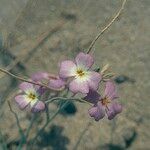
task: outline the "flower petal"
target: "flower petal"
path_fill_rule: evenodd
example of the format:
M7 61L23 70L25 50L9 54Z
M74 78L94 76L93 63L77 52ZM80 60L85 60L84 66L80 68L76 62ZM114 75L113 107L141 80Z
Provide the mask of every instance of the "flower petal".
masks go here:
M122 112L122 108L123 109L121 104L117 103L118 102L113 102L112 105L114 110L117 114Z
M89 109L89 114L92 118L93 116L95 120L98 121L104 117L105 115L105 111L101 103L99 101L96 106L93 106L93 107Z
M36 91L38 96L42 96L47 90L47 88L46 87L36 86L35 87Z
M65 60L67 61L63 61L60 66L60 70L59 74L61 78L66 78L70 77L75 76L75 72L76 66L74 62L69 60Z
M92 71L93 72L89 72L89 78L88 83L90 87L90 89L95 90L97 90L99 86L99 84L101 80L102 77L101 76L99 73Z
M89 102L93 103L94 104L98 102L101 98L100 94L96 91L90 90L89 91L89 92L86 97L83 98Z
M55 79L50 79L49 82L49 87L54 88L52 89L57 89L64 88L66 83L65 80L62 79L58 77Z
M109 120L112 120L116 115L117 114L113 111L115 110L111 110L111 109L107 111L106 112Z
M80 92L84 94L87 94L89 92L89 88L88 83L85 79L85 81L81 81L78 79L74 79L74 80L70 82L69 86L69 90L73 92L73 93L77 93Z
M32 107L31 111L34 112L39 112L44 110L45 108L45 103L41 101L39 101Z
M36 72L38 73L34 73L31 77L32 80L35 81L41 81L43 79L49 79L49 74L46 72Z
M23 82L19 85L19 88L26 93L29 93L31 91L35 92L35 90L32 84L31 83Z
M117 92L115 86L115 84L113 82L109 81L107 83L106 81L105 95L107 97L111 100L116 99L114 98L118 98Z
M122 107L119 103L115 102L112 102L111 105L108 106L108 110L106 112L109 120L113 119L117 114L121 113L122 109Z
M26 95L17 95L15 98L16 103L17 103L21 110L22 109L23 109L28 106L29 102L26 98Z
M76 57L75 59L77 66L84 66L88 68L89 68L93 65L94 61L93 57L89 54L86 54L82 52L80 52Z

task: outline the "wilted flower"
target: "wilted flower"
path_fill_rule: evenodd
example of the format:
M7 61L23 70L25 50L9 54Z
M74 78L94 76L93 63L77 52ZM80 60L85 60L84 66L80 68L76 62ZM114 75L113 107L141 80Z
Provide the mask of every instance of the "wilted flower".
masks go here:
M64 88L66 84L66 80L59 77L60 76L52 75L48 74L50 73L44 72L38 72L34 74L33 74L31 78L32 78L33 81L38 82L46 82L46 85L47 83L49 87L53 89L60 90L58 89L63 89ZM42 89L44 90L45 89L46 90L43 86Z
M105 112L106 113L109 120L113 119L116 115L122 111L122 106L113 99L119 98L118 97L116 92L115 85L110 81L109 80L106 84L106 87L104 92L104 96L102 97L95 91L90 91L85 98L88 101L94 104L94 106L93 107L89 109L89 113L92 118L93 116L96 121L97 121L101 119L105 116Z
M39 72L32 74L31 79L36 82L39 82L43 80L44 79L49 79L49 74L46 72Z
M37 112L41 111L45 109L45 105L44 102L40 101L40 95L41 97L39 90L40 89L36 87L29 83L25 82L24 82L20 84L19 87L21 91L21 93L15 97L15 100L21 109L25 109L28 106L30 106L32 112Z
M99 83L101 79L101 75L98 73L94 71L91 71L90 69L92 66L94 62L93 57L91 55L80 52L76 57L74 62L70 60L63 61L60 66L60 70L59 74L61 78L65 78L67 79L72 77L72 81L69 84L69 89L74 93L80 92L83 93L88 93L90 89L95 90L97 90L99 86Z
M49 80L49 84L47 85L51 88L56 89L60 89L65 88L66 82L66 80L59 77L60 76L55 76L57 77L51 78Z

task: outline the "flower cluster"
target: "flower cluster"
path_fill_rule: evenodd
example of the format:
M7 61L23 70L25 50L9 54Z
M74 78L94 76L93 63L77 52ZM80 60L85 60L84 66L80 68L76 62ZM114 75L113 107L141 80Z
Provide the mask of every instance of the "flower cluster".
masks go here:
M114 100L119 97L117 95L115 86L113 82L109 78L107 81L103 80L103 76L104 78L102 71L101 73L96 71L92 68L94 61L93 56L90 56L92 55L81 52L76 56L76 57L74 61L70 60L66 60L62 62L61 62L60 66L59 73L57 76L49 74L50 73L44 72L39 72L32 75L30 80L35 82L38 83L44 83L49 87L55 91L57 92L57 90L63 91L67 89L75 95L81 92L84 96L83 100L88 102L92 104L93 105L89 110L89 115L95 119L97 121L101 119L105 116L105 113L107 116L109 120L113 119L116 115L122 111L122 106ZM20 87L20 93L14 98L21 109L30 108L32 112L38 112L44 110L46 106L44 102L43 95L50 90L43 86L35 85L34 85L30 83L24 82L20 84L19 89ZM102 97L98 92L101 80L105 82L105 87L104 94Z

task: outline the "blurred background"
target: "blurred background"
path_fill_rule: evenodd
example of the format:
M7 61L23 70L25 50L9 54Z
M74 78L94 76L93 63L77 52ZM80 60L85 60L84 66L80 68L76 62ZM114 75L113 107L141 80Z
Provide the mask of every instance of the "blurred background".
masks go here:
M150 150L150 134L149 130L150 120L150 83L149 79L150 75L150 13L150 0L128 0L122 13L115 23L108 29L102 37L98 40L93 49L93 53L96 60L95 66L101 67L108 63L110 64L112 69L118 75L115 79L120 97L120 101L124 106L123 112L112 121L105 119L98 122L94 122L89 126L89 118L87 111L90 106L80 103L71 103L54 119L40 136L36 144L33 149L58 150L71 150L77 145L77 150L123 150L127 149L132 150ZM15 74L23 76L29 76L33 73L39 71L45 71L58 74L58 65L61 60L73 58L78 52L86 50L95 36L112 18L121 6L123 0L32 0L0 0L0 67L4 68ZM14 102L14 93L17 89L17 86L20 82L4 74L0 73L0 149L4 149L4 144L9 149L15 149L18 144L19 136L15 118L9 109L7 102L9 99L13 109L18 115L23 130L25 131L31 119L31 114L18 109ZM28 139L32 138L36 131L45 121L45 114L40 114L36 124L34 124Z

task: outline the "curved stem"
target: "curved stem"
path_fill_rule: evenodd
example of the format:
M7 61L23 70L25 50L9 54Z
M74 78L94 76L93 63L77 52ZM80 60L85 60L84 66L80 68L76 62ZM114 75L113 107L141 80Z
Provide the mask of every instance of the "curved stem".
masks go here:
M56 100L61 100L59 99L64 100L72 100L80 102L90 104L88 105L92 105L92 104L85 100L78 98L74 98L60 97L55 97L50 99L44 102L46 103L50 103Z
M14 114L17 124L18 130L20 135L20 139L21 139L18 147L17 150L21 150L23 144L26 140L26 138L20 124L18 116L13 110L11 107L11 105L9 101L8 100L8 104L10 111Z
M31 142L32 146L33 145L40 134L47 126L59 113L62 109L63 109L68 105L68 101L66 101L54 114L51 118L47 119L46 123L43 125L43 126L37 133Z
M104 32L108 29L119 16L124 8L125 4L127 0L123 0L121 7L117 13L114 17L108 24L108 25L104 27L105 28L101 30L101 31L95 38L92 42L88 49L87 54L90 53L90 52L95 44L96 42Z
M84 129L81 133L73 149L73 150L77 150L80 143L83 137L89 128L92 124L92 123L93 122L89 121Z
M18 76L13 74L8 71L4 69L0 68L0 72L2 72L6 74L11 76L12 77L22 81L27 82L32 84L41 86L46 88L50 90L56 91L60 91L63 89L58 89L58 90L51 88L45 84L41 83L39 83L32 81L29 80Z
M28 128L27 129L25 136L26 136L26 141L28 137L31 129L36 118L36 114L33 114L33 115Z

